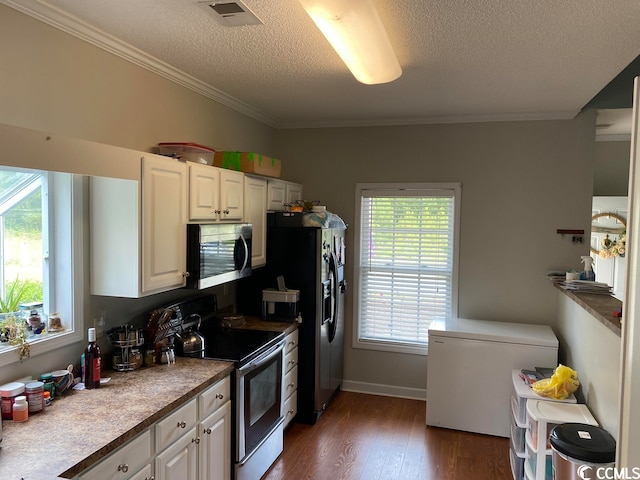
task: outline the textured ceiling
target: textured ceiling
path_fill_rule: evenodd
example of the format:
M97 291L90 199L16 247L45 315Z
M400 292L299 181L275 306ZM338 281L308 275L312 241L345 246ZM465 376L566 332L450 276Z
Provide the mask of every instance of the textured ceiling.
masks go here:
M403 76L390 84L367 86L356 81L314 25L297 0L245 0L245 4L265 23L257 26L229 27L220 23L211 9L191 0L54 0L0 0L8 5L113 51L276 127L391 124L559 118L571 118L640 53L640 3L636 0L531 0L526 2L510 0L429 0L375 1L403 70Z

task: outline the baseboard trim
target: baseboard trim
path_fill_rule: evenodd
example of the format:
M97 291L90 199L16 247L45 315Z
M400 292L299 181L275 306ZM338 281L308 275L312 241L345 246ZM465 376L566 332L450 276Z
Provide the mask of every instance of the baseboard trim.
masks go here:
M426 389L419 389L371 383L355 381L343 380L342 385L342 390L359 393L371 394L394 397L421 400L426 400Z

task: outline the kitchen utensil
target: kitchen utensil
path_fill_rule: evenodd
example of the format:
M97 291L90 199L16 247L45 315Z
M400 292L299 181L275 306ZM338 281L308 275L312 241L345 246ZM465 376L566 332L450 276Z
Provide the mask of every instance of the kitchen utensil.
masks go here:
M197 314L191 314L188 318L183 320L181 326L181 331L176 333L175 337L177 341L176 345L178 350L183 356L198 357L202 358L204 356L205 348L205 338L197 331L200 327L201 323L201 317ZM194 324L189 322L189 319L196 319L195 330L193 330ZM185 323L191 326L184 328Z

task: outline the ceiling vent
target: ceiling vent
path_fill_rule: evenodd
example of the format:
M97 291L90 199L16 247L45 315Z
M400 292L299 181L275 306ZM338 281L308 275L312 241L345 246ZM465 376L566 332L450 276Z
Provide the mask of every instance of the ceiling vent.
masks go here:
M215 17L223 24L229 26L259 25L264 24L245 4L238 0L232 0L234 1L197 2L201 5L214 13Z

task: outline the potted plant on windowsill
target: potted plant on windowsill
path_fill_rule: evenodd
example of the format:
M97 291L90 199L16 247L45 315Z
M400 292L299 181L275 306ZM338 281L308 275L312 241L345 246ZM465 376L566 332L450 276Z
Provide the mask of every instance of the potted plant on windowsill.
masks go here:
M0 339L9 343L10 345L18 347L18 353L21 360L30 355L30 348L27 339L27 330L25 321L20 317L19 306L25 292L26 284L20 284L17 277L13 282L7 285L6 292L4 298L0 298Z

